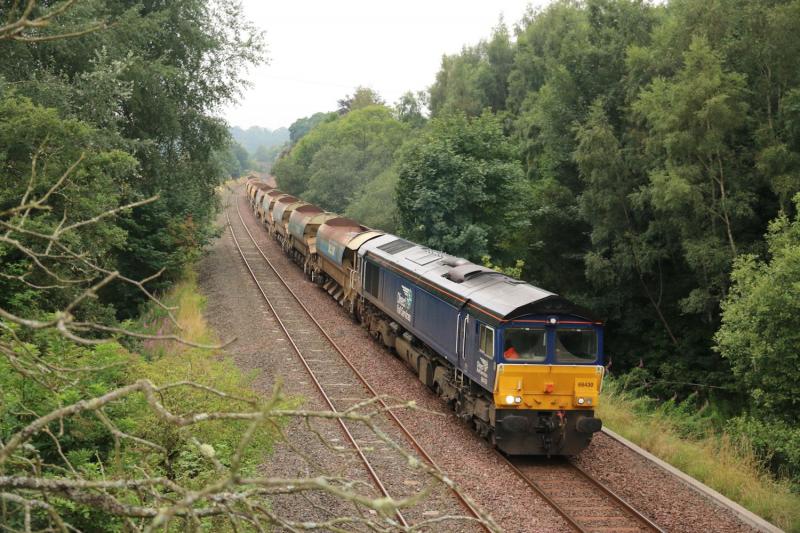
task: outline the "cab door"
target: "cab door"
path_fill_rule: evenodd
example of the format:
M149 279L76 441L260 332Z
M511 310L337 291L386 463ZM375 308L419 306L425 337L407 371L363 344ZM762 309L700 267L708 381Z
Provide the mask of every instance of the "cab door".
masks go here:
M496 335L495 328L469 315L466 321L464 340L464 355L461 369L468 377L485 389L489 390L493 388Z
M456 349L458 356L457 367L459 370L464 371L466 367L466 355L468 342L468 334L469 326L472 321L470 315L464 310L462 310L459 316L458 322L457 345Z

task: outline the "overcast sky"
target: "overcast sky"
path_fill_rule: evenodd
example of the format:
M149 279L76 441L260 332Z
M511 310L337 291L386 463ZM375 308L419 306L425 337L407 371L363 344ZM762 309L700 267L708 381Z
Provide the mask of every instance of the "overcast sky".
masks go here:
M243 0L246 15L265 32L269 50L270 64L250 70L247 77L253 84L237 105L224 109L223 114L232 125L247 127L255 125L273 129L290 125L295 119L318 112L337 109L336 102L359 85L371 87L392 104L407 90L423 90L432 84L443 54L457 53L465 44L473 44L488 37L502 14L510 29L519 21L529 4L536 6L546 4L548 0L297 0L291 1Z

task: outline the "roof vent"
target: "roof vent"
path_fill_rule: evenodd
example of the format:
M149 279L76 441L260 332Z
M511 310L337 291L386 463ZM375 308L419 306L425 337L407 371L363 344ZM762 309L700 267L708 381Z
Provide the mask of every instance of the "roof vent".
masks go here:
M377 248L389 254L394 255L402 251L406 250L415 246L415 244L405 240L399 238L389 242L379 246Z
M454 257L447 257L441 261L441 265L442 264L446 266L455 267L463 265L469 263L466 259Z
M488 268L467 262L467 263L451 268L448 272L444 274L444 277L456 283L462 283L467 280L478 276L485 273L492 273L497 274L497 272Z

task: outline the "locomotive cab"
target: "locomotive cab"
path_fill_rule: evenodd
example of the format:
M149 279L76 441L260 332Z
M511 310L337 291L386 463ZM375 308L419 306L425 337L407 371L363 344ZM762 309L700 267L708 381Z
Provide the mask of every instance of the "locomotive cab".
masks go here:
M603 324L587 321L575 316L526 316L509 321L496 329L496 370L494 396L496 422L495 437L497 446L508 454L530 454L534 449L543 454L574 455L589 445L593 434L601 429L602 422L593 415L598 402L604 372L602 351L603 339Z

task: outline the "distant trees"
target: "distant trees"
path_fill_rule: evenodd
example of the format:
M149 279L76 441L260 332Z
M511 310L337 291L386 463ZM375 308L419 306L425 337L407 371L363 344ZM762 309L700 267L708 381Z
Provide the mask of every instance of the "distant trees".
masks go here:
M289 128L290 134L290 142L293 146L295 144L312 129L319 124L336 119L337 114L334 112L325 113L319 112L308 117L304 117L296 120Z
M343 114L369 106L374 105L384 106L385 102L377 92L368 87L358 86L352 95L348 95L337 102L339 106L338 113Z
M352 204L360 200L357 210L365 224L386 224L392 219L393 205L373 203L372 199L365 195L365 187L373 191L380 188L384 198L390 198L395 176L390 169L393 165L395 152L408 136L409 126L393 117L391 111L386 106L373 104L357 108L333 119L324 121L305 134L286 156L277 161L273 170L282 189L293 194L300 195L305 199L331 211L345 213ZM380 176L382 185L372 184Z
M286 128L279 128L275 130L257 126L253 126L246 129L238 127L233 127L230 129L233 139L239 143L245 150L251 154L255 154L260 147L270 148L274 146L279 146L285 144L290 138L290 131Z

